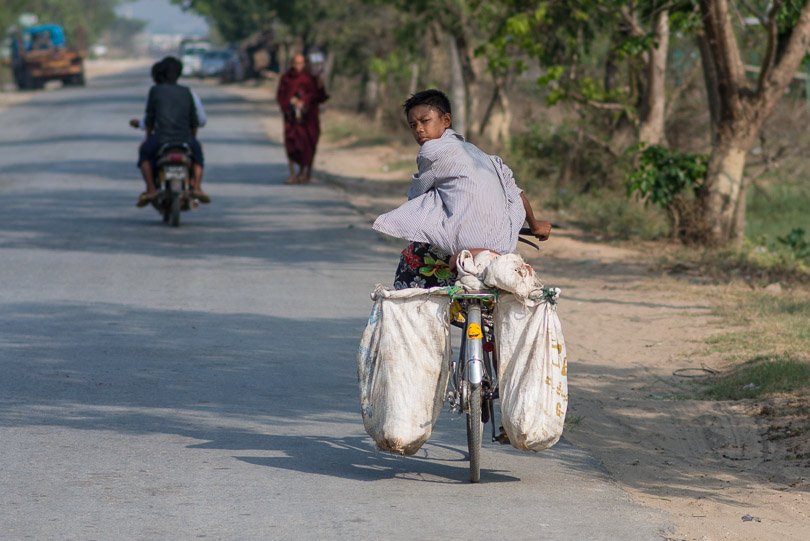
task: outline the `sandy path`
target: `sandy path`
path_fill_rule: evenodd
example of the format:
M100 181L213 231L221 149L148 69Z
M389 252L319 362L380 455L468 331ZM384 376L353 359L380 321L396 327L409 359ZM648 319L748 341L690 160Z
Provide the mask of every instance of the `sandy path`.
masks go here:
M670 539L720 540L725 539L806 539L810 527L810 502L807 470L773 457L761 426L745 404L674 399L685 378L672 375L677 368L698 368L713 361L696 354L702 341L717 329L707 292L652 273L644 250L621 248L589 241L576 231L560 229L538 254L529 249L522 252L548 283L564 289L559 311L566 335L570 361L569 382L571 400L565 437L600 459L617 482L638 501L671 513L676 527ZM355 149L321 144L315 163L316 181L332 183L370 220L403 201L408 174L385 172L385 164L397 158L397 151L384 147ZM255 102L271 139L281 141L281 122L273 101L273 81L257 85L231 86L231 91ZM334 114L325 110L324 123Z

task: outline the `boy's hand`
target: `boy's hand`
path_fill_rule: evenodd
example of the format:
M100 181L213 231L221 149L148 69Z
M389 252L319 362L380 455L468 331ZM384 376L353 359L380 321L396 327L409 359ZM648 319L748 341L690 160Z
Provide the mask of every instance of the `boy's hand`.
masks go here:
M134 128L139 128L140 124L140 120L136 118L133 118L129 120L129 125Z
M546 241L549 237L551 232L552 226L551 222L545 221L535 221L529 225L532 233L538 240L542 241Z

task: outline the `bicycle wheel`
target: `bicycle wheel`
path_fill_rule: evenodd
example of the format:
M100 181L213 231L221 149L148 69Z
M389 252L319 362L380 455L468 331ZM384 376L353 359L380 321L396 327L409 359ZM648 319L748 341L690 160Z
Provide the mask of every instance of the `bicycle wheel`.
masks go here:
M482 400L482 389L480 385L470 386L469 411L467 414L467 435L469 455L470 473L470 481L477 484L480 480L480 456L482 437L482 424L481 420Z

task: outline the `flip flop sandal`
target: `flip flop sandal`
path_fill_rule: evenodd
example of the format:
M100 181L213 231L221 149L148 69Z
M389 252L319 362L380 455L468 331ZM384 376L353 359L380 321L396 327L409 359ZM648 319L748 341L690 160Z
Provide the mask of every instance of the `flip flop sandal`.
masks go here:
M155 198L156 194L149 195L144 191L139 197L136 206L140 208L144 207L151 203Z

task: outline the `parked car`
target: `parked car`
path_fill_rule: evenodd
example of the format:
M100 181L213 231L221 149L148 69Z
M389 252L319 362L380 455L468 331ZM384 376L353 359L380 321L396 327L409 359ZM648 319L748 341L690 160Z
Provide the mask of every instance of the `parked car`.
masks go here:
M227 63L233 53L229 50L209 50L202 54L200 71L198 75L201 77L220 77L223 73Z
M211 45L209 41L201 39L186 39L181 42L180 51L181 60L183 64L183 76L200 76L202 67L202 58L205 53L211 49Z

